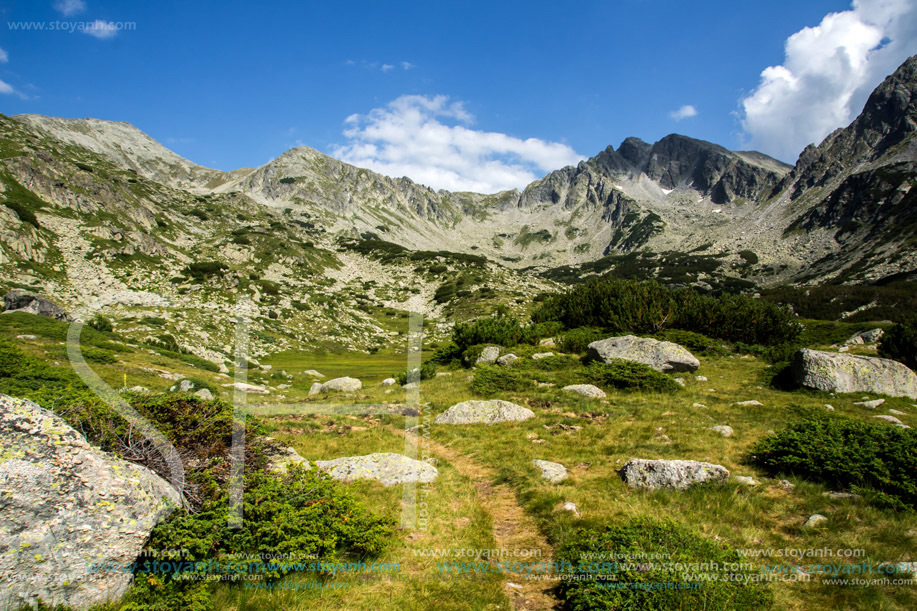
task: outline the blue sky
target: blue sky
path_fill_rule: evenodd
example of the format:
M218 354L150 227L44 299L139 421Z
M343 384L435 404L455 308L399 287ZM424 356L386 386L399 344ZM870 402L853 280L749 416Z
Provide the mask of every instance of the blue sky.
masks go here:
M0 111L127 121L196 163L225 170L260 165L301 143L391 175L405 174L434 187L491 191L522 183L634 135L650 142L674 132L715 142L732 149L757 148L792 163L803 146L856 116L870 90L917 48L917 0L777 1L772 2L633 0L594 2L320 2L118 2L98 0L6 0L0 8ZM64 22L77 31L14 30L11 22ZM119 31L119 21L136 24Z

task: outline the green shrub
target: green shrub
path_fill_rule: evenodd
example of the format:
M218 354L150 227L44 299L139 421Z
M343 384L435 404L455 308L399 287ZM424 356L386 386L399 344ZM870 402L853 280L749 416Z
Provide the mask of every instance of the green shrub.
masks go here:
M502 392L517 392L531 390L534 385L533 380L520 371L514 369L503 367L482 366L477 368L471 384L472 390L479 395L488 396Z
M217 261L205 261L203 262L195 262L190 264L184 269L184 273L189 276L198 280L217 275L223 275L228 268L224 263Z
M558 589L563 609L571 611L588 611L600 609L655 611L702 609L709 611L756 611L773 607L773 596L768 586L752 581L746 582L723 579L727 573L737 574L741 571L717 571L714 567L748 562L735 551L671 521L659 521L643 518L603 529L579 529L559 551L556 559L563 575ZM710 578L693 581L684 579L684 570L675 565L700 567L694 571Z
M563 333L557 336L555 341L559 350L569 353L582 354L587 351L588 344L606 338L609 334L597 328L591 327L579 327Z
M555 356L546 357L539 359L527 359L522 362L523 368L540 371L547 371L551 372L572 370L580 366L580 361L576 357L555 355Z
M294 177L284 177L279 180L279 183L284 184L293 184L298 180Z
M846 417L811 411L805 413L776 434L765 437L754 445L750 453L750 460L774 474L792 474L811 479L833 487L848 488L867 497L878 504L900 509L917 507L917 432L887 425L861 422Z
M741 250L739 256L744 260L746 264L750 265L754 265L759 262L759 258L756 253L750 250Z
M113 332L113 326L111 320L97 313L88 323L88 326L100 332Z
M421 380L426 380L435 377L436 371L436 366L432 363L428 362L422 364L420 368L416 368L410 371L406 370L398 373L394 376L399 385L403 385L409 383L415 383Z
M164 318L158 317L145 316L139 320L140 325L141 324L157 326L163 326L166 324L166 320Z
M114 364L117 360L114 353L110 351L90 346L80 346L81 353L84 359L89 362L101 364Z
M676 392L681 388L673 379L641 363L619 359L614 359L609 363L603 363L595 361L589 363L579 375L583 382L606 388L612 388L629 391L664 392Z
M911 316L902 322L894 325L883 335L878 345L878 352L881 357L897 360L913 370L917 370L917 317Z
M433 355L430 359L430 362L440 364L448 364L452 362L461 360L462 356L462 351L457 344L453 342L449 342L445 345L436 349Z
M507 347L511 347L520 344L537 344L538 337L531 327L523 327L516 318L504 314L490 317L477 319L470 323L459 323L454 326L452 334L452 340L463 352L469 347L480 344L494 344Z
M536 323L532 324L532 330L539 338L554 337L564 331L564 325L558 321L545 321L547 322Z
M699 354L711 356L722 356L730 353L719 342L699 333L678 329L670 329L654 336L658 339L675 343L681 345L694 354Z

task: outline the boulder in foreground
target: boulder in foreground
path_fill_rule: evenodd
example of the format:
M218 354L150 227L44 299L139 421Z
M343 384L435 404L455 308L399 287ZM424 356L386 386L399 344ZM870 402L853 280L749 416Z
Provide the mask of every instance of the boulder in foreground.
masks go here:
M615 359L622 359L642 363L660 372L693 371L697 370L700 365L699 360L686 349L680 345L670 342L627 335L629 336L613 337L593 342L588 345L588 357L607 363Z
M696 484L709 483L722 483L728 480L730 473L724 466L704 462L685 460L662 460L630 459L619 472L623 480L631 487L652 490L663 488L669 488L679 490L684 490Z
M478 423L491 424L509 421L521 421L529 419L535 415L531 410L507 401L499 400L476 401L472 400L458 403L436 417L433 423L442 424L474 424Z
M66 322L71 320L70 316L61 308L49 300L45 298L17 289L13 289L6 294L3 299L5 312L25 312Z
M792 368L793 374L797 383L803 386L822 391L843 393L864 392L917 399L917 374L901 363L887 359L858 355L832 353L807 349L801 349L795 353Z
M97 563L112 567L126 567L136 560L153 527L182 503L179 494L171 485L152 471L91 447L82 436L55 414L31 402L0 395L0 479L3 483L0 511L0 571L7 579L0 581L0 598L5 608L30 607L38 598L48 605L65 604L78 610L120 598L130 586L132 577L130 571L116 570L90 571L90 564Z

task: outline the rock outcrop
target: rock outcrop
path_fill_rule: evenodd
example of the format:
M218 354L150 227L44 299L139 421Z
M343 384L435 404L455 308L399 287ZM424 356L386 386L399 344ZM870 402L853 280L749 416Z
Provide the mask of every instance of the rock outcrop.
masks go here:
M631 487L652 490L663 488L670 488L678 490L684 490L696 484L711 483L721 483L728 480L730 473L725 467L705 462L682 460L661 460L631 459L619 472L623 480Z
M534 412L526 408L507 401L497 400L476 401L472 400L458 403L436 417L433 423L440 424L475 424L479 423L490 424L511 421L523 421L535 416Z
M579 384L575 385L569 385L562 388L562 390L580 395L587 398L605 398L606 394L602 389L590 384Z
M56 415L31 402L0 395L0 479L3 483L0 494L0 574L9 578L0 581L0 600L5 608L28 607L39 599L49 605L64 604L79 610L118 598L130 587L132 574L123 570L92 570L91 564L125 568L136 560L153 527L182 503L177 491L152 471L91 447L82 436Z
M917 375L903 364L887 359L857 355L831 353L806 349L802 349L795 353L792 367L795 380L801 385L812 389L842 393L865 392L917 399Z
M660 372L689 371L696 371L700 365L699 360L683 347L674 343L629 335L627 336L613 337L593 342L588 345L588 351L589 357L607 363L615 359L622 359L645 364Z
M6 294L3 299L5 312L24 312L46 317L61 321L71 321L70 316L61 308L46 298L42 297L17 289L13 289Z

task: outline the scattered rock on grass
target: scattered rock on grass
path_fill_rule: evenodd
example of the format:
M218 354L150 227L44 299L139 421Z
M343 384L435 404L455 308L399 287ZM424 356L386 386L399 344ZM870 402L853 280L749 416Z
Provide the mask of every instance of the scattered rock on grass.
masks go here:
M730 426L726 425L719 425L712 427L712 430L718 432L724 437L730 437L734 434L734 430Z
M644 338L628 335L629 336L613 337L593 342L588 345L589 356L607 363L614 359L623 359L645 364L661 372L694 371L699 367L700 363L696 357L683 347L675 343L656 340L651 338Z
M395 384L396 380L393 378L387 378L382 381L382 385L385 386L391 386Z
M515 362L519 360L519 357L514 354L510 353L497 358L496 363L502 366L512 366Z
M322 391L354 392L362 388L362 383L359 379L348 377L340 377L321 384Z
M475 360L475 365L485 365L494 363L498 359L500 352L499 347L493 346L487 346L482 350L480 356Z
M878 399L874 400L855 402L854 405L865 407L870 409L874 409L880 406L885 403L885 399Z
M839 354L806 349L801 349L794 354L792 370L797 383L806 387L829 392L864 392L917 398L917 375L903 364L892 360L860 355Z
M729 478L730 473L725 467L705 462L685 460L661 460L631 459L624 466L619 473L627 484L632 487L653 490L661 488L671 488L679 490L684 490L694 485L704 483L723 483Z
M332 460L315 462L318 469L329 474L334 479L344 481L351 481L357 479L371 479L379 482L387 486L412 482L428 483L434 481L438 475L438 469L426 462L412 459L404 455L392 453L374 453L364 456L344 457Z
M575 393L588 398L604 398L607 396L605 392L596 386L589 384L577 384L575 385L570 385L563 387L563 391Z
M541 476L545 479L552 483L558 483L568 478L568 474L566 469L563 465L559 463L535 459L532 463L541 470Z
M812 514L803 524L803 528L813 528L827 521L827 517L820 514Z
M510 421L523 421L535 416L534 412L526 408L507 401L499 400L493 400L479 401L474 400L457 403L436 417L433 423L442 424L474 424L478 423L489 424Z

